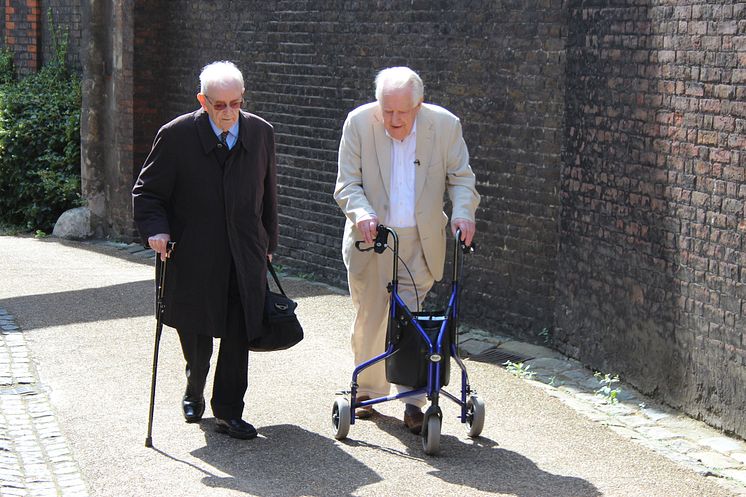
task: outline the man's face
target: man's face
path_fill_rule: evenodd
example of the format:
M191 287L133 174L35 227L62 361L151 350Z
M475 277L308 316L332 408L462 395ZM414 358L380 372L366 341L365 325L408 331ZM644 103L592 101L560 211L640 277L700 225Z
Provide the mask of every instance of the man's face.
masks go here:
M217 127L224 131L228 130L237 122L241 106L243 102L243 90L238 86L230 86L224 87L211 88L206 94L198 93L197 98L203 108Z
M391 90L384 90L379 103L383 116L385 128L391 137L397 140L403 140L411 132L416 116L422 102L418 102L415 106L412 102L412 90L407 88Z

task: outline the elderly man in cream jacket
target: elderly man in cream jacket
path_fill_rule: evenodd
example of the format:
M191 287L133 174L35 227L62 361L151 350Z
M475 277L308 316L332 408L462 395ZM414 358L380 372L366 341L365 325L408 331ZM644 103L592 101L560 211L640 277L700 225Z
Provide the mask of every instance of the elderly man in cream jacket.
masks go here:
M348 273L348 284L356 313L352 329L352 347L355 364L359 364L385 351L389 298L386 286L391 279L392 257L390 250L381 255L356 250L355 241L373 242L378 223L394 228L399 238L400 256L412 274L414 283L407 276L399 279L399 294L411 310L417 310L435 281L443 276L448 218L444 210L444 194L447 190L452 205L451 232L461 229L463 242L470 245L475 233L475 212L481 198L475 188L475 176L469 164L469 158L459 119L444 108L423 102L424 88L421 78L408 67L393 67L380 71L375 80L376 102L368 103L351 111L344 124L338 159L338 173L334 197L346 217L342 253ZM382 361L363 371L358 378L358 401L389 395L390 388ZM426 402L424 395L405 397L404 425L415 434L421 432L423 417L422 408ZM374 413L372 406L357 408L356 417L365 418ZM400 392L406 390L404 386L397 386Z

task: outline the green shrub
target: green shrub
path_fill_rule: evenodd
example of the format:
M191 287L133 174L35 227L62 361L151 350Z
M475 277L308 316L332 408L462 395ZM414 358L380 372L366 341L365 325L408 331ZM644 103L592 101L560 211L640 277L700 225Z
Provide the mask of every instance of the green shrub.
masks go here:
M13 60L13 53L9 50L5 48L0 49L0 84L7 84L12 83L15 79L15 70Z
M78 76L69 74L64 65L64 50L60 50L57 58L37 72L18 81L0 82L0 223L17 226L29 231L41 230L50 233L59 215L67 209L81 205L80 184L80 122L81 92ZM3 73L3 58L0 54L0 78Z

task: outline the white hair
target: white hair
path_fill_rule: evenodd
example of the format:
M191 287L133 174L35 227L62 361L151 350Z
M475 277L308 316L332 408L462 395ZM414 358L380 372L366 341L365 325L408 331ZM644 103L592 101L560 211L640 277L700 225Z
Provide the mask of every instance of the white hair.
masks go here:
M232 62L226 61L220 61L207 64L200 73L200 93L207 94L210 88L228 88L236 86L240 87L242 92L244 91L244 81L241 71Z
M424 97L424 85L419 75L409 68L400 66L401 67L392 67L381 70L377 75L375 79L375 94L377 102L381 102L384 91L396 90L406 88L411 88L412 94L412 104L416 105L422 101Z

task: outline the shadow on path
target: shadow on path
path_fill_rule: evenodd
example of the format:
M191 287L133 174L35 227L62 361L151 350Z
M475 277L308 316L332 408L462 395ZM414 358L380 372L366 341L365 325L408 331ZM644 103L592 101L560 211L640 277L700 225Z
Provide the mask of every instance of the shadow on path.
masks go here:
M261 427L259 438L249 441L234 440L214 430L214 421L211 417L199 423L205 435L206 445L190 453L221 471L228 476L207 476L202 479L204 486L225 488L267 497L315 496L351 496L355 489L381 481L381 476L348 454L336 444L334 440L293 425L280 425Z
M440 454L435 457L425 455L423 451L421 437L410 433L403 425L401 419L379 413L370 420L382 430L399 439L406 447L406 454L365 442L348 439L343 442L351 446L365 446L392 453L402 457L420 459L431 465L433 469L430 474L451 484L469 487L482 492L513 495L517 497L597 497L601 495L598 489L588 481L575 477L556 475L542 470L531 460L515 452L499 448L497 442L484 437L464 441L455 436L441 433ZM457 427L466 431L465 425ZM351 435L354 435L354 425L351 429Z
M0 306L15 315L25 317L23 330L82 323L154 315L154 280L144 280L99 287L61 292L27 295L0 300Z

